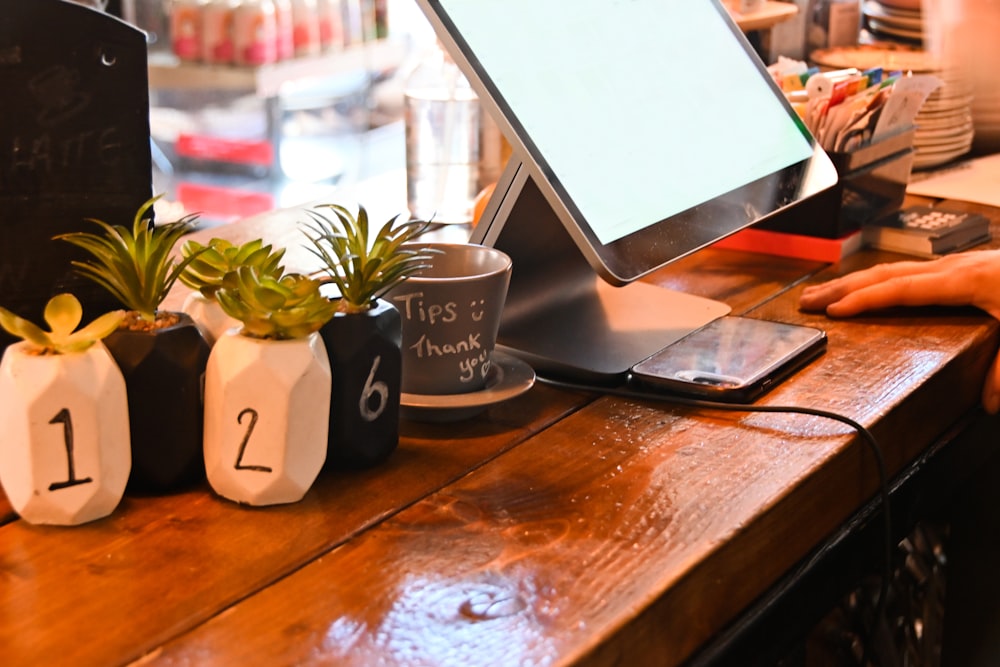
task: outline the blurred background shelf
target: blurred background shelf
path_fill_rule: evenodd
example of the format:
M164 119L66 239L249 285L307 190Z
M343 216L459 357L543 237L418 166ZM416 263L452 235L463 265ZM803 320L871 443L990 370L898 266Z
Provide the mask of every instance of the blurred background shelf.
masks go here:
M276 97L285 85L312 78L316 79L360 71L375 72L390 70L399 66L406 54L406 45L400 40L382 39L315 56L303 57L257 67L243 67L186 63L169 53L151 53L149 59L149 84L151 89L231 91L250 92L262 97Z
M168 199L178 203L177 213L199 212L204 225L220 224L263 211L319 198L342 187L403 166L402 93L399 75L414 47L406 39L389 37L314 56L302 57L258 67L240 67L183 62L167 51L150 53L148 62L155 191L168 193Z

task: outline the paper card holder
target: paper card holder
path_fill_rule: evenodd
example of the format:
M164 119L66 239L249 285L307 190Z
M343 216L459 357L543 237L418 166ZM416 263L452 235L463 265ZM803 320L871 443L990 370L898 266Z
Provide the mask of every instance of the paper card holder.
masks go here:
M833 188L797 206L786 213L756 225L758 228L826 238L840 238L869 222L881 218L899 208L903 201L915 157L913 143L916 129L911 127L849 152L832 152L828 153L838 172L838 182Z

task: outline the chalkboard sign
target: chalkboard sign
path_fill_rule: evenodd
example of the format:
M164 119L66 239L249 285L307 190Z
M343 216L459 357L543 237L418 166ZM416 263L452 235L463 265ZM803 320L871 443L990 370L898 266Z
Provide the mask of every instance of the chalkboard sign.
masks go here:
M108 14L65 0L0 0L0 89L3 99L0 115L0 306L40 323L45 302L56 293L72 291L85 306L85 320L119 306L103 289L74 273L69 260L84 258L83 252L66 242L52 240L53 235L78 230L94 231L98 228L85 218L130 225L136 210L152 195L148 81L145 33ZM0 350L13 340L0 329Z

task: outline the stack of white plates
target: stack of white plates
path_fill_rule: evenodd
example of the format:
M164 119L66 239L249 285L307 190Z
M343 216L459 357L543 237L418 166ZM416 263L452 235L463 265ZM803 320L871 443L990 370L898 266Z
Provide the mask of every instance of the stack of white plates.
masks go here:
M865 28L875 41L898 41L918 45L923 43L923 24L920 1L914 2L910 0L865 0L862 4L862 11Z
M837 47L814 51L809 57L818 67L831 69L856 68L860 70L882 67L885 72L899 71L935 75L943 84L930 95L915 117L916 131L914 141L915 154L914 169L922 169L937 166L969 153L974 135L971 106L973 101L972 88L967 78L959 75L956 70L941 68L928 53L920 49L899 44L882 43L848 47ZM996 121L1000 124L1000 113Z

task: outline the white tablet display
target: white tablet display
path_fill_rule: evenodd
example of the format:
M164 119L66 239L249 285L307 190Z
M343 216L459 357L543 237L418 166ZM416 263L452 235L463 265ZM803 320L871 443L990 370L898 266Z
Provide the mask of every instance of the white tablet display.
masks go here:
M718 2L660 0L419 0L446 45L498 119L531 175L595 267L614 282L626 282L833 184L837 175Z

